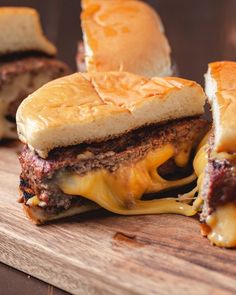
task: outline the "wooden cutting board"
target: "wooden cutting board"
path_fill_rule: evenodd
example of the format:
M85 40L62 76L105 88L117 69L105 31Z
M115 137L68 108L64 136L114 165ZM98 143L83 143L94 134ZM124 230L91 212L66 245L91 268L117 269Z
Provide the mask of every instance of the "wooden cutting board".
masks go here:
M16 151L20 149L17 143L0 147L0 258L2 262L74 294L195 294L236 294L236 250L229 250L212 247L207 240L200 235L199 224L196 219L173 215L126 217L109 214L102 211L53 223L49 225L39 227L31 224L25 217L20 206L16 201L17 197L19 168Z

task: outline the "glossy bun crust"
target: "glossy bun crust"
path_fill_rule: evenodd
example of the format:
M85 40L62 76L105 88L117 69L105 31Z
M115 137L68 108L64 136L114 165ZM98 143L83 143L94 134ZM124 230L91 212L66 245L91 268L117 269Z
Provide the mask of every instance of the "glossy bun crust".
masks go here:
M11 53L16 53L28 51L37 51L45 53L49 55L56 55L56 49L54 45L44 36L42 29L38 12L35 9L26 7L0 7L0 41L0 55L3 55Z
M81 15L82 26L85 51L85 63L88 72L93 71L126 71L150 77L157 76L170 76L172 73L170 55L170 47L164 33L164 28L160 18L156 11L147 4L141 1L133 0L108 0L104 1L94 0L83 0L82 5L83 11Z
M47 83L25 99L18 109L16 117L18 133L20 140L28 144L30 148L36 150L41 157L47 157L47 153L55 147L59 147L79 144L85 142L95 142L121 135L131 130L147 125L185 117L198 115L202 113L205 100L205 95L200 85L192 81L176 78L151 78L151 79L125 72L114 72L104 73L100 72L87 74L77 73Z
M209 65L207 74L205 75L206 81L206 93L212 108L214 124L215 148L217 152L227 152L232 153L236 152L236 62L223 61L219 62L210 63Z

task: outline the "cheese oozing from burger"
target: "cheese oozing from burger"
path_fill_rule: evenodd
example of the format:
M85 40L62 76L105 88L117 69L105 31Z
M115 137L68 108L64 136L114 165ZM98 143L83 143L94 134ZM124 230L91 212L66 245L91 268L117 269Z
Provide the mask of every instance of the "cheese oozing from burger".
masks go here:
M105 209L120 214L178 213L191 216L197 212L191 206L177 198L169 198L157 200L147 200L141 199L144 194L154 193L189 184L196 178L195 174L185 177L177 176L167 180L160 170L165 163L174 163L173 171L186 172L186 167L189 163L190 155L206 129L206 122L198 117L203 111L205 95L201 87L195 82L177 78L148 78L125 72L97 72L95 73L78 73L56 80L45 85L31 95L22 103L17 112L17 126L20 139L27 144L25 152L21 155L22 175L21 190L25 198L24 202L31 214L36 214L31 209L28 199L36 195L40 201L37 206L46 205L42 210L48 213L44 220L48 220L52 208L59 215L67 210L69 216L71 207L79 205L74 201L82 199L94 202Z
M105 170L100 170L81 176L73 172L63 172L59 175L58 180L59 186L64 193L71 195L77 195L82 196L98 204L102 207L114 213L129 215L139 214L172 213L181 214L189 216L197 213L190 205L180 202L178 198L168 198L148 201L140 200L144 194L153 193L176 187L183 186L194 181L196 177L195 173L183 179L170 181L162 178L158 173L158 168L175 155L174 146L168 145L148 153L144 159L134 164L121 167L115 173L110 173ZM185 150L180 151L175 157L175 161L178 166L182 167L188 164L189 157L189 153L185 153Z
M203 232L213 244L223 247L236 247L236 155L236 147L235 134L236 122L235 118L236 100L236 62L231 62L216 62L209 64L207 72L205 76L206 92L210 104L212 108L213 122L212 130L207 143L207 162L201 187L201 193L203 201L203 209L201 215L201 219L208 226L203 226Z
M202 228L203 235L206 235L209 240L214 244L221 247L236 247L236 204L230 201L229 203L217 205L213 212L210 213L205 219ZM208 140L209 142L210 131L205 137L200 145L193 164L195 172L198 178L197 185L196 189L191 192L187 194L189 198L193 198L196 192L198 192L198 196L193 205L193 209L201 211L205 201L207 197L207 192L202 192L207 189L204 187L207 186L207 181L206 177L209 172L206 170L209 158L208 153L209 145ZM232 154L224 152L220 152L212 151L210 157L214 159L215 161L219 160L223 160L227 159L235 163L236 163L236 154Z

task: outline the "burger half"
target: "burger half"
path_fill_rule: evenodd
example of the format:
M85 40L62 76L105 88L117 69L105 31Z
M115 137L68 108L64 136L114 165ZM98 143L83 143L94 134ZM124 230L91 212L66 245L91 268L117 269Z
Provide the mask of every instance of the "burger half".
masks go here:
M20 140L26 144L20 156L22 170L20 178L20 200L28 217L35 223L40 224L50 220L85 212L100 207L115 213L128 215L135 214L176 213L190 215L197 213L192 206L176 198L145 199L147 194L159 192L186 185L194 181L196 177L194 173L186 176L192 152L206 131L207 123L198 117L204 112L205 93L197 83L179 78L147 78L126 72L89 73L78 73L55 80L43 86L23 101L17 112L17 127Z
M214 62L209 65L207 74L205 75L206 85L206 92L209 102L212 106L213 120L213 126L211 130L204 139L194 160L195 171L198 176L198 198L195 203L195 209L201 208L202 233L214 244L221 247L236 247L236 121L235 117L236 113L236 62Z

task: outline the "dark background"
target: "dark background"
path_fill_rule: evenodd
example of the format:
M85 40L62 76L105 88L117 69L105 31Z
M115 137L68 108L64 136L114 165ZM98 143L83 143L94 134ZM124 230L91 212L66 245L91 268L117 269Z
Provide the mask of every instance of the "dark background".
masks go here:
M178 66L180 75L187 78L203 82L203 74L206 70L208 62L216 60L236 60L236 0L150 0L145 2L147 2L157 9L162 19L166 29L166 33L169 39L172 49L172 55ZM80 0L28 0L0 0L0 5L33 6L40 12L43 25L45 32L49 39L55 43L59 50L58 57L65 61L75 70L75 57L77 42L81 38L80 17Z
M199 82L203 83L203 75L206 71L208 62L219 60L236 60L236 0L150 0L145 2L147 2L157 9L163 21L170 44L172 48L172 56L178 66L179 74L183 77L195 80ZM75 58L77 42L81 38L80 17L80 0L0 0L0 6L28 6L35 7L40 13L45 33L51 41L53 41L58 48L58 57L68 63L75 71ZM4 265L0 264L0 295L25 294L29 295L64 294L64 292L50 286L8 267Z

